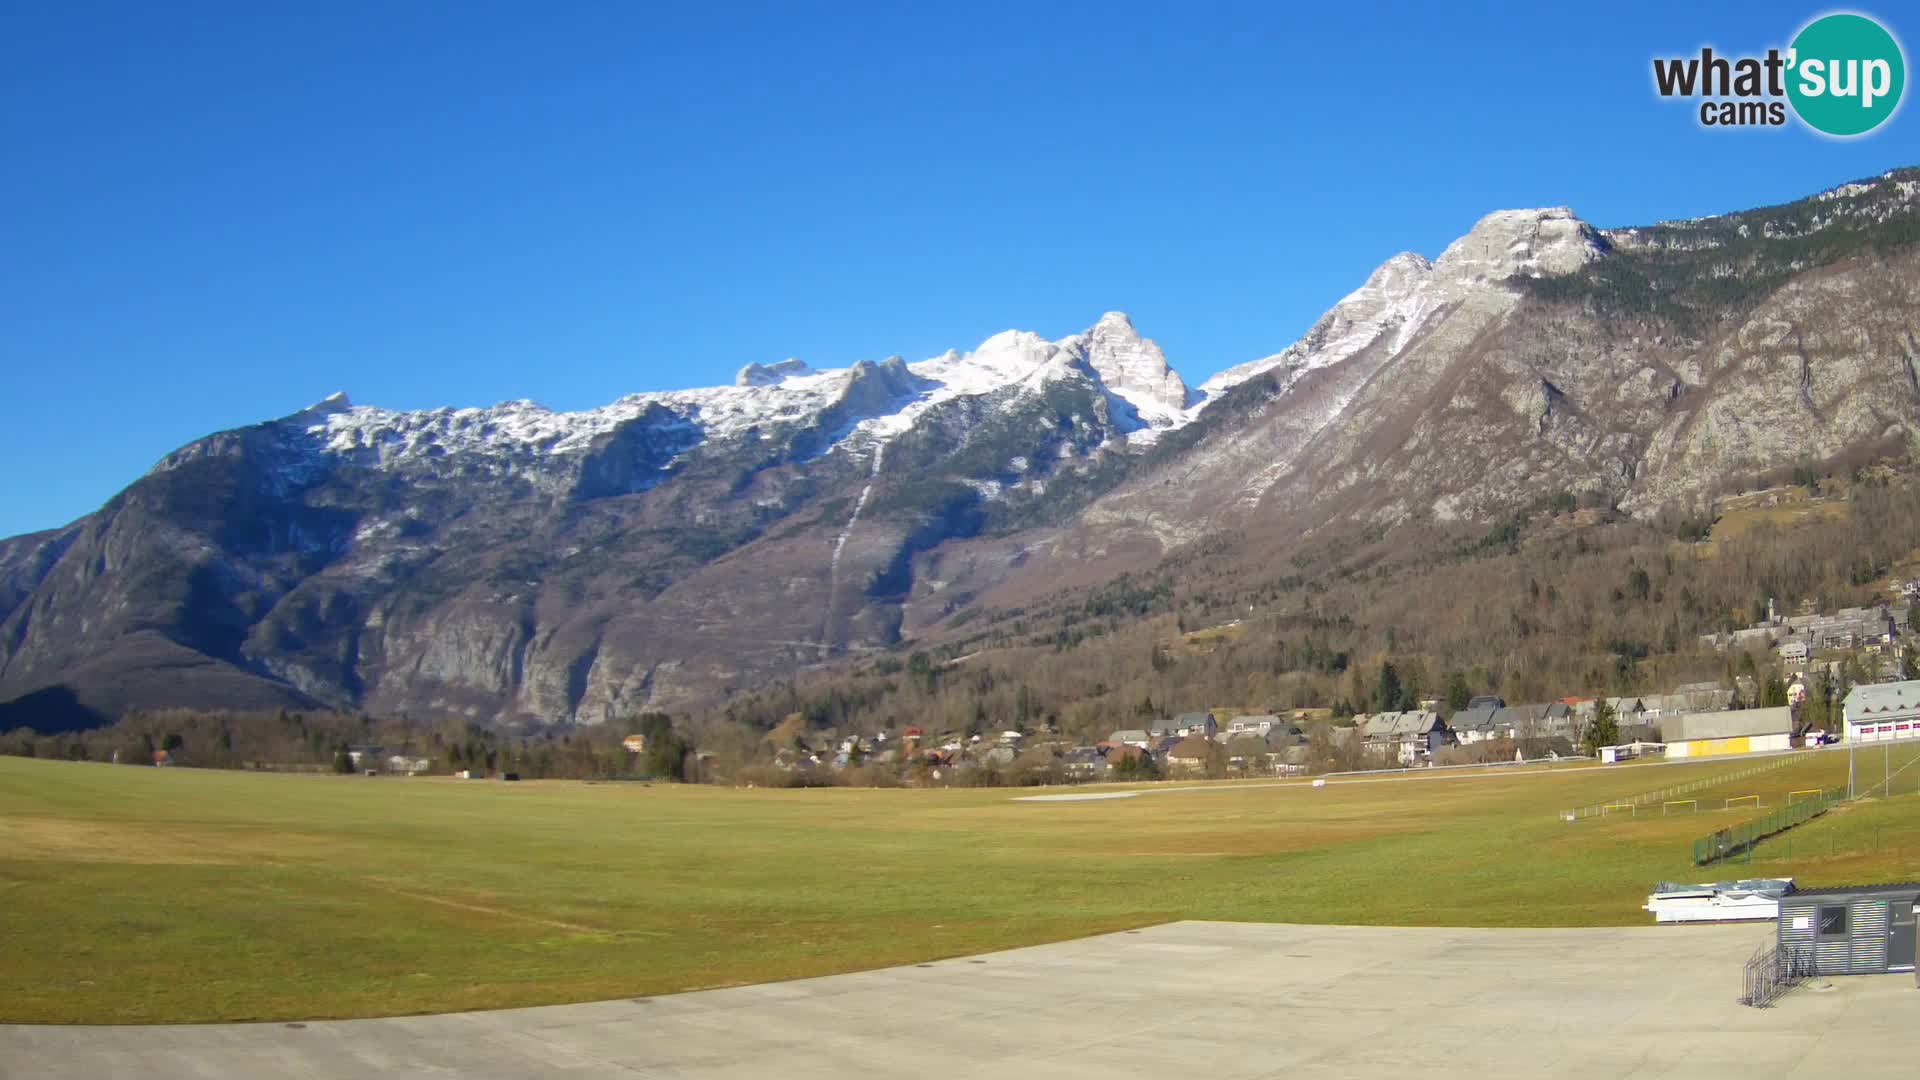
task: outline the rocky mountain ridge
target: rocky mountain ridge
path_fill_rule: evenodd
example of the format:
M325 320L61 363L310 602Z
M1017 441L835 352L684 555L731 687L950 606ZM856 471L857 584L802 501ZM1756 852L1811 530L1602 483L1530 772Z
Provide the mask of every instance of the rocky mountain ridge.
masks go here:
M1393 529L1489 519L1555 490L1639 512L1698 501L1733 476L1797 461L1911 453L1920 424L1913 311L1920 308L1918 174L1908 169L1768 210L1619 230L1596 230L1565 208L1490 213L1436 258L1394 255L1287 348L1190 386L1119 312L1059 341L1008 330L967 351L818 371L797 360L744 366L730 387L634 394L598 409L562 414L522 400L488 408L395 412L333 397L279 420L213 435L174 452L96 513L63 529L0 542L0 701L81 723L132 706L321 704L385 712L454 713L492 722L594 723L650 709L683 707L929 634L969 606L1149 565L1210 534L1306 535L1337 520Z

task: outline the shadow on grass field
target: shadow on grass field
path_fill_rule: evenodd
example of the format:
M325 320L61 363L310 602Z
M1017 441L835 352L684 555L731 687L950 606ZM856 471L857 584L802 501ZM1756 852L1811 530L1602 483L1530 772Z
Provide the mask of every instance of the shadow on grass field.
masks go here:
M1410 925L1607 925L1645 922L1638 907L1655 881L1730 876L1689 866L1686 844L1739 812L1562 822L1558 810L1742 767L1740 762L1375 784L1232 786L1108 802L1016 803L1010 791L787 790L274 775L149 769L0 758L0 1021L137 1022L341 1017L503 1007L642 995L832 973L1013 947L1184 918ZM1852 878L1920 876L1920 842L1868 851L1822 868ZM1872 814L1882 835L1920 823L1920 797L1859 806L1798 831L1848 827ZM1768 775L1762 793L1828 785L1845 758L1829 752ZM1795 863L1771 864L1764 844L1752 872L1787 872Z

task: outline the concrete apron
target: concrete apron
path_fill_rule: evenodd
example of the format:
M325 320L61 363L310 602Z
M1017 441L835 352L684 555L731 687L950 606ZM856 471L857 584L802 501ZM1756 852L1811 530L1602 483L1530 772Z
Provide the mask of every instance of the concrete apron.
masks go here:
M566 1006L335 1022L120 1027L0 1026L0 1076L12 1078L519 1077L1104 1077L1719 1077L1911 1075L1920 1052L1920 1001L1911 976L1851 977L1799 988L1770 1010L1739 1006L1742 963L1772 932L1772 924L1576 929L1394 928L1183 922L1136 931L928 964L759 986Z

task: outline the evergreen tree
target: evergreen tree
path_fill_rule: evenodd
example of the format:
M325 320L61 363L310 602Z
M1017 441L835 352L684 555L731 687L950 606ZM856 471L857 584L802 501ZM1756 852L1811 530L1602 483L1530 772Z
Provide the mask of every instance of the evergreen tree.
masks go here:
M1788 704L1787 687L1784 681L1777 673L1769 676L1762 690L1760 704L1764 707L1771 707L1784 706Z
M1402 684L1398 672L1391 661L1383 663L1379 673L1373 698L1375 712L1387 712L1400 710L1404 707Z
M1619 730L1615 709L1607 699L1603 697L1596 701L1594 714L1583 736L1582 747L1586 753L1597 756L1600 747L1617 744L1619 737Z

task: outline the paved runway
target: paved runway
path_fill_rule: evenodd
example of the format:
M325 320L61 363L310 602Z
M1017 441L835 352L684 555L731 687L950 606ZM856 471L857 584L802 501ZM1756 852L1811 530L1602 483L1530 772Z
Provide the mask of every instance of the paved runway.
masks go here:
M1139 931L928 964L778 984L569 1006L359 1021L158 1027L0 1026L0 1077L41 1078L508 1077L1038 1077L1424 1077L1733 1078L1912 1075L1920 1058L1920 997L1910 976L1851 977L1798 989L1770 1011L1737 1005L1742 961L1771 934L1771 925L1540 930L1344 927L1184 922Z

